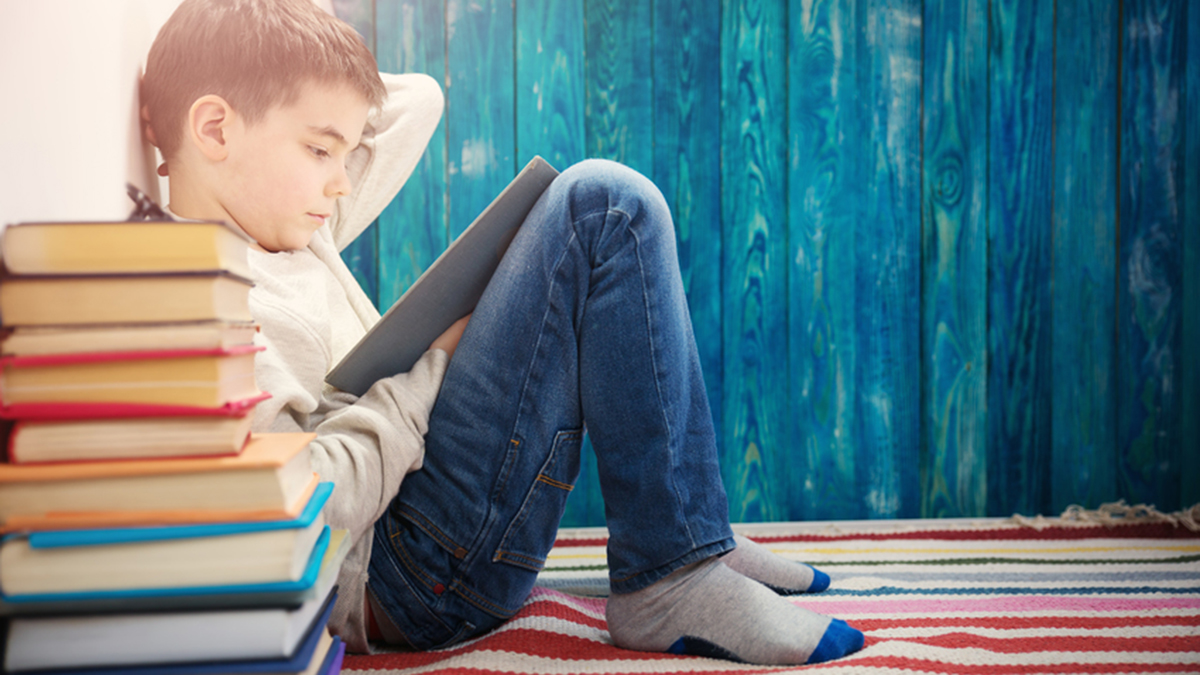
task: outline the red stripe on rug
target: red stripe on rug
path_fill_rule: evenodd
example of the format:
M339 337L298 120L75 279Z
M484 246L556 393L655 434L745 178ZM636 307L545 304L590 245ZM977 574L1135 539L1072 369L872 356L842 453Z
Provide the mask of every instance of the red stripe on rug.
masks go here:
M1061 628L1087 629L1124 628L1143 626L1200 626L1200 615L1180 616L1133 616L1126 615L1107 617L1045 616L1022 617L1014 616L989 616L973 617L854 619L850 622L854 627L866 632L892 628L919 627L948 627L952 626L999 629L1028 629Z
M837 667L874 668L885 668L951 675L995 675L1011 673L1047 675L1070 674L1101 675L1113 673L1196 673L1196 664L1152 663L1088 663L1016 664L999 662L985 665L961 664L896 656L859 658L849 657L845 659L806 667L805 671Z
M1200 638L1192 636L1150 637L1064 636L1009 638L995 638L960 632L954 632L936 636L897 638L897 641L947 648L972 648L1007 654L1046 652L1085 652L1172 653L1195 652L1200 660Z

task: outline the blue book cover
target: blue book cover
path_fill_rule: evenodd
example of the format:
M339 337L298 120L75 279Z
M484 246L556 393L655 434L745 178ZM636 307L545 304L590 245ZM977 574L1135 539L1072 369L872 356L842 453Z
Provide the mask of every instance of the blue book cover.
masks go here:
M326 503L334 487L333 482L321 482L316 488L302 512L295 519L272 521L247 521L182 525L90 529L34 532L27 535L31 548L40 549L157 541L220 536L286 529L299 529L311 525Z
M215 662L80 669L66 669L31 671L43 675L195 675L299 673L309 666L327 624L337 597L336 591L330 595L320 616L313 624L302 643L291 657L284 659L258 660L234 662ZM331 645L329 652L336 652Z
M316 581L322 559L330 542L330 529L326 524L311 553L303 574L299 579L275 582L227 585L130 589L57 593L42 593L18 595L0 595L3 602L12 604L54 602L59 601L76 602L92 600L146 598L168 598L177 596L261 593L295 591L310 588Z

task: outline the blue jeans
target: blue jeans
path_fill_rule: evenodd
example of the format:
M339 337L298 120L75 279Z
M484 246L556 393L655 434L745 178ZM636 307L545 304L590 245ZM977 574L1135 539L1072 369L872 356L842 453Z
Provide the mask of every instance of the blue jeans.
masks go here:
M713 427L679 270L671 217L659 191L646 178L613 162L590 160L565 170L540 198L510 246L471 319L450 364L430 420L423 468L407 476L386 514L376 523L368 593L413 648L428 649L446 646L490 630L521 608L554 541L566 498L578 475L584 424L595 448L610 537L607 552L612 593L636 592L687 564L733 549L727 503L719 472Z

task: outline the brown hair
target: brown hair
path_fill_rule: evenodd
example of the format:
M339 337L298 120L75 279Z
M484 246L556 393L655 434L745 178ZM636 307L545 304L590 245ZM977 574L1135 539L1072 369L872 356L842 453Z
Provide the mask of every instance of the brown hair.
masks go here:
M172 157L182 141L185 118L192 104L200 97L211 94L221 96L251 124L260 120L272 106L293 102L305 82L344 83L358 91L371 106L380 106L386 94L374 58L354 29L314 5L310 0L185 0L163 26L149 52L142 89L142 103L146 107L155 140L164 157Z

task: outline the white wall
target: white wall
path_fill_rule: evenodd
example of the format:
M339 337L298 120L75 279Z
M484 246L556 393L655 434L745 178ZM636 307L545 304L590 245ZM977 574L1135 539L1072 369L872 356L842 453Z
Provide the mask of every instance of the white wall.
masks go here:
M121 219L128 216L131 204L124 193L127 180L157 195L158 185L152 148L142 142L137 117L137 86L145 56L157 30L180 0L0 0L0 225L29 220L68 220Z

